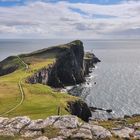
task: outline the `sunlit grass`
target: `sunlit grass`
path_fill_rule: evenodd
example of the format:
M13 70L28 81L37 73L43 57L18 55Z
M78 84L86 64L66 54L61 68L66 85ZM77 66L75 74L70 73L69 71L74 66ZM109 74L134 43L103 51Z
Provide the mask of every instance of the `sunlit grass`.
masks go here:
M46 59L48 60L40 61L34 61L36 62L30 64L29 66L29 70L25 70L25 68L23 67L16 71L10 74L3 76L0 77L0 106L1 106L0 110L0 114L1 114L9 109L13 107L20 101L21 97L18 85L19 80L23 79L22 80L22 84L25 94L25 99L21 106L19 107L15 110L10 113L5 115L9 117L25 115L30 117L34 119L41 118L45 118L51 115L57 115L58 107L62 108L60 112L63 116L63 114L68 114L68 113L65 109L67 106L67 101L74 100L76 100L76 97L73 97L65 93L60 93L55 91L50 87L45 85L39 84L29 84L25 83L25 79L29 76L33 75L34 73L35 72L44 67L46 67L50 64L53 64L55 61L55 59Z

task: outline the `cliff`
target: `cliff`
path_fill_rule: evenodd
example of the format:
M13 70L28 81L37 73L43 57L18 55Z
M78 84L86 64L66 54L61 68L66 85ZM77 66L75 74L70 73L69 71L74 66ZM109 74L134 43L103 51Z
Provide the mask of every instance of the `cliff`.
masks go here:
M39 50L28 54L24 54L17 56L12 56L7 58L1 62L0 63L0 76L8 74L13 72L23 67L23 65L19 59L19 57L27 64L30 66L35 61L45 61L48 59L55 59L54 63L49 65L50 66L43 66L36 71L35 71L33 75L29 77L26 81L33 84L36 83L40 83L48 85L54 87L63 87L69 85L73 85L81 83L85 81L85 77L89 72L90 67L93 67L95 62L96 63L101 61L92 53L85 53L83 44L80 40L76 40L67 44L60 45Z
M21 67L22 65L19 60L18 60L16 56L11 56L9 57L4 60L0 62L0 76L2 76L13 72Z
M81 41L77 40L67 44L55 47L55 48L59 49L59 55L56 56L56 62L48 68L44 68L39 71L34 75L28 79L28 82L31 83L38 83L47 84L53 87L62 87L70 85L73 85L81 83L85 81L85 74L86 76L89 72L90 67L92 67L95 65L93 64L101 61L92 53L84 53L84 49L83 44ZM48 50L54 50L54 47Z
M49 117L49 111L53 109L53 114L56 114L58 106L61 104L61 108L66 114L66 110L72 114L77 116L84 120L84 121L88 121L89 117L91 117L91 112L87 105L82 101L78 99L67 94L63 95L59 92L54 92L54 89L49 87L56 87L54 88L63 87L69 85L73 85L81 83L85 81L85 77L89 72L89 68L94 66L94 63L100 62L93 53L85 53L83 43L79 40L77 40L66 44L51 47L40 50L27 54L23 54L16 56L12 56L7 58L0 63L0 78L0 84L1 88L0 89L1 93L7 93L11 98L11 93L16 93L18 97L20 92L23 97L25 97L25 103L28 107L28 102L26 102L26 99L30 98L30 103L29 109L31 105L33 108L33 113L28 112L28 108L24 105L20 104L21 108L19 112L24 114L24 110L31 115L37 114L38 110L36 108L42 109L43 115L44 117L46 113ZM9 100L6 100L8 105ZM19 85L20 89L16 86ZM7 76L1 76L5 74ZM55 104L54 100L57 100ZM39 107L37 103L41 105ZM3 89L3 85L5 86ZM52 116L52 111L51 114Z

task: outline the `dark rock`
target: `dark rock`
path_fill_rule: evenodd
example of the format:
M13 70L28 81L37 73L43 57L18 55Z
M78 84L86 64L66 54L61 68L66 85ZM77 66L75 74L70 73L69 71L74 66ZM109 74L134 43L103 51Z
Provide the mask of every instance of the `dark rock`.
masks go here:
M67 109L72 115L76 115L77 116L83 120L87 122L89 121L89 119L92 115L90 110L87 104L81 100L79 100L72 102L68 102L68 106Z
M132 117L139 117L140 115L140 114L133 114Z
M97 110L97 107L89 107L89 109L93 112Z
M0 76L2 76L13 72L19 68L20 66L19 62L18 61L16 56L11 56L7 58L0 62Z
M65 48L65 52L59 56L54 66L51 71L48 81L48 85L55 87L59 87L63 85L73 85L78 84L84 81L85 80L83 70L83 64L84 50L83 43L80 41L75 41L68 44L66 44L67 48Z
M129 118L130 118L132 117L128 115L124 115L124 119Z
M111 109L107 109L106 112L111 113L113 111Z
M43 68L35 74L33 76L29 77L27 81L30 83L37 83L48 84L48 85L56 88L71 85L79 84L85 81L85 75L89 74L90 72L90 68L94 66L94 63L100 62L100 60L92 53L86 53L84 58L84 49L83 44L81 41L77 40L70 43L58 46L52 47L45 51L46 54L54 52L60 53L55 57L57 58L55 63L47 68Z

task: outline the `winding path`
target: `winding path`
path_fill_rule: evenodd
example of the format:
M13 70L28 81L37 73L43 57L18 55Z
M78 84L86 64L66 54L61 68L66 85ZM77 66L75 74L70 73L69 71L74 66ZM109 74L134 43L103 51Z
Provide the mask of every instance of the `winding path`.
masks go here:
M16 57L22 62L26 69L27 71L29 68L28 64L27 64L18 56Z
M23 102L25 98L25 94L22 86L22 79L20 79L18 83L19 88L21 96L21 100L20 101L16 106L1 114L0 115L1 118L2 116L12 112L13 111L19 107ZM29 66L18 56L16 57L25 65L25 69L28 70L29 68Z

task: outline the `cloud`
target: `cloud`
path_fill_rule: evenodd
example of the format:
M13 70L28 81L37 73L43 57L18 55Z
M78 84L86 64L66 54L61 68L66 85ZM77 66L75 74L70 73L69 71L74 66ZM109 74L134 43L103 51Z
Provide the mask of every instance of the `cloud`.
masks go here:
M9 37L21 38L25 37L29 37L35 38L33 37L48 38L114 38L124 36L126 39L128 35L135 39L135 34L140 37L139 31L140 25L140 13L139 15L140 7L140 2L136 1L131 2L125 1L119 4L109 5L103 5L84 3L71 3L64 1L53 3L40 1L36 1L32 2L30 1L24 5L8 7L0 7L0 38Z

